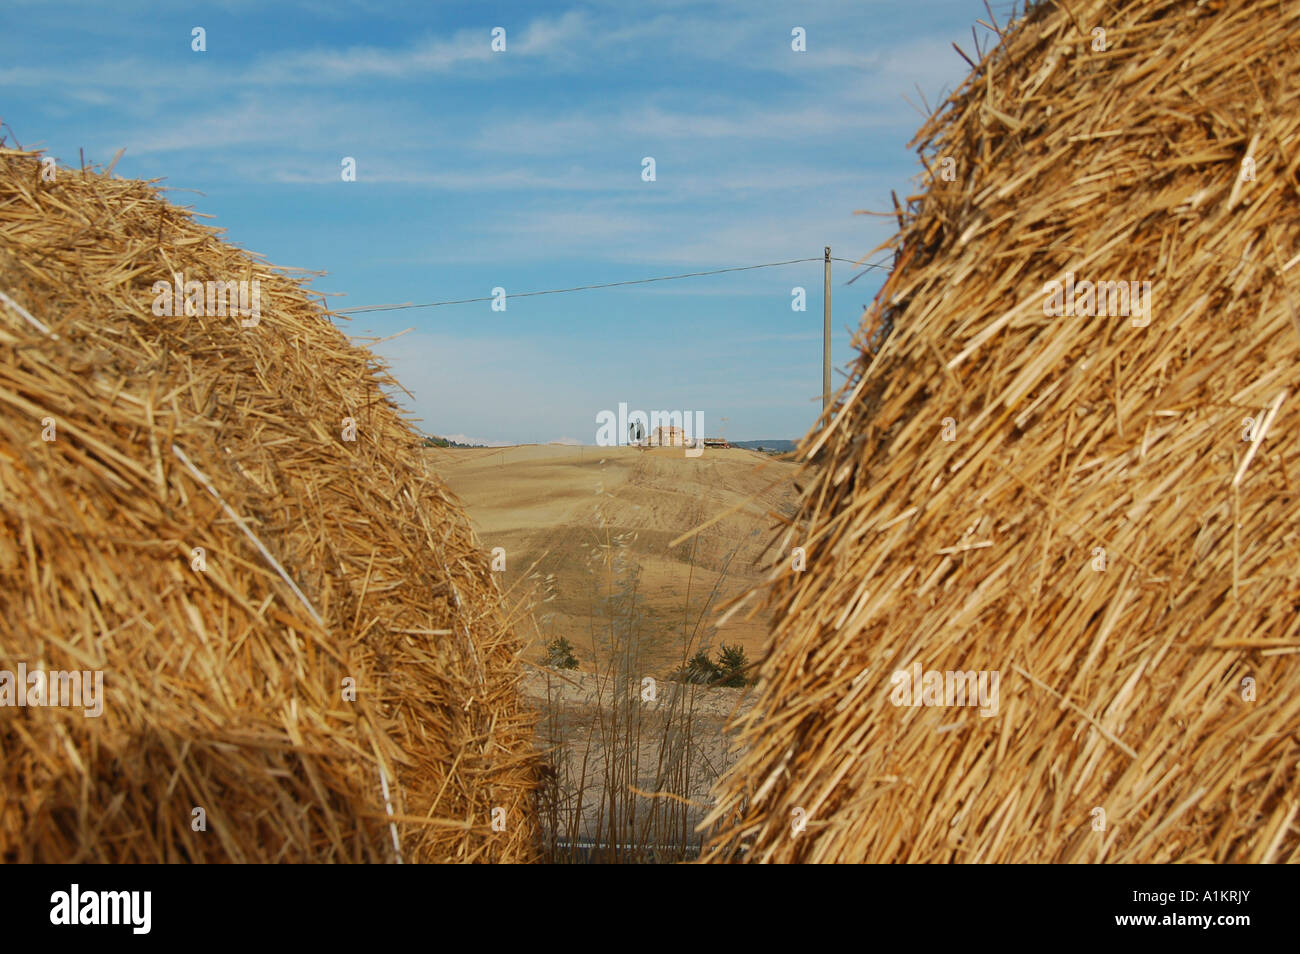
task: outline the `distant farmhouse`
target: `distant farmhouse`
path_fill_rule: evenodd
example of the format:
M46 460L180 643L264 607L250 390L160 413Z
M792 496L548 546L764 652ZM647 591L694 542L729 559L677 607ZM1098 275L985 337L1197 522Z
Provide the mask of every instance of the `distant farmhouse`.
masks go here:
M688 442L683 427L667 425L655 427L645 446L665 446L682 447L687 446ZM689 441L690 446L723 449L731 446L724 438L712 437L706 437L701 440L693 439Z
M685 446L685 433L683 427L669 425L655 427L650 436L649 442L650 446Z

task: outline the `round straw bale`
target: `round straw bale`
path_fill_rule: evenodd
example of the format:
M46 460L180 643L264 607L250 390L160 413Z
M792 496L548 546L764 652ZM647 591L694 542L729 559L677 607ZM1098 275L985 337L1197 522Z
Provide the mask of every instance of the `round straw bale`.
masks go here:
M1257 0L1217 4L1086 0L1036 5L990 40L971 76L921 129L914 143L927 167L920 195L900 204L895 267L854 339L860 355L831 409L803 442L802 508L780 538L785 560L772 570L770 597L776 611L754 710L737 727L746 755L719 788L709 860L868 862L1296 862L1300 853L1300 251L1300 6ZM792 547L806 550L806 572L791 568Z
M348 341L301 283L233 245L158 194L157 186L93 170L57 168L51 182L35 153L0 149L0 673L65 673L58 687L0 708L0 860L9 862L334 861L517 861L534 854L532 722L517 698L518 646L499 605L499 589L461 508L422 458L419 437L383 390L394 384L372 353Z

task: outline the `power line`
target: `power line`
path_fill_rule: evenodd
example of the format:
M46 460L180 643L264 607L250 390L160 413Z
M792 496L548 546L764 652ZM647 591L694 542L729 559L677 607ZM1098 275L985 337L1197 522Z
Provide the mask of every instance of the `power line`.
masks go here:
M607 288L711 275L825 260L823 257L817 257L754 265L733 267L643 279L594 284L564 288L511 294L506 298L515 298ZM333 310L334 314L351 314L424 308L490 301L495 300L495 295L475 298L434 302L418 304L407 303L390 305L361 306L354 308ZM891 270L879 264L867 263L861 267ZM856 261L833 257L832 260L857 265Z

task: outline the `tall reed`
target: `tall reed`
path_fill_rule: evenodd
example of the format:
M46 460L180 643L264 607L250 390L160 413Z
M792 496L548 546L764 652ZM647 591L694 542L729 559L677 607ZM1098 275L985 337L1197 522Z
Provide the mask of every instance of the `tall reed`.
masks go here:
M708 727L698 705L706 688L669 679L675 659L680 670L694 651L709 647L715 632L706 620L723 586L736 548L724 555L723 568L697 608L691 605L697 542L692 540L680 633L661 633L647 625L648 613L640 591L641 568L634 555L635 532L613 532L603 501L596 509L596 530L588 561L592 626L587 638L593 673L546 669L546 696L541 724L547 763L539 807L543 830L542 858L551 862L673 862L693 859L702 845L695 829L710 807L707 793L730 759L721 740L721 716Z

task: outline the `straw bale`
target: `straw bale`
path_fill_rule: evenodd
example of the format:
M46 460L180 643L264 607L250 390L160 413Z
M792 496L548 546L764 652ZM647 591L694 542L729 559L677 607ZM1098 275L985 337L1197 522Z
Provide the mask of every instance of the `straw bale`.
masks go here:
M48 183L35 152L0 148L0 550L0 670L103 671L105 699L100 717L69 707L0 707L0 859L11 862L520 861L534 857L532 722L518 701L518 648L485 557L459 505L421 458L418 435L382 389L394 384L373 354L347 340L303 283L224 241L147 182L124 180L105 170L59 168ZM206 307L156 316L154 283L177 274L190 281L259 281L260 315L209 315Z
M920 195L898 202L897 266L865 316L855 344L860 353L831 410L802 442L802 508L778 538L783 556L768 582L776 619L760 669L757 706L735 728L747 754L720 786L708 860L851 862L1293 862L1300 858L1300 507L1300 87L1300 5L1261 0L1080 2L1038 4L994 35L968 80L930 117L913 142L927 167ZM1047 284L1072 272L1077 281L1151 281L1150 319L1046 314ZM906 705L894 673L999 672L999 706L989 717L970 706ZM792 568L792 547L806 548L806 572Z

